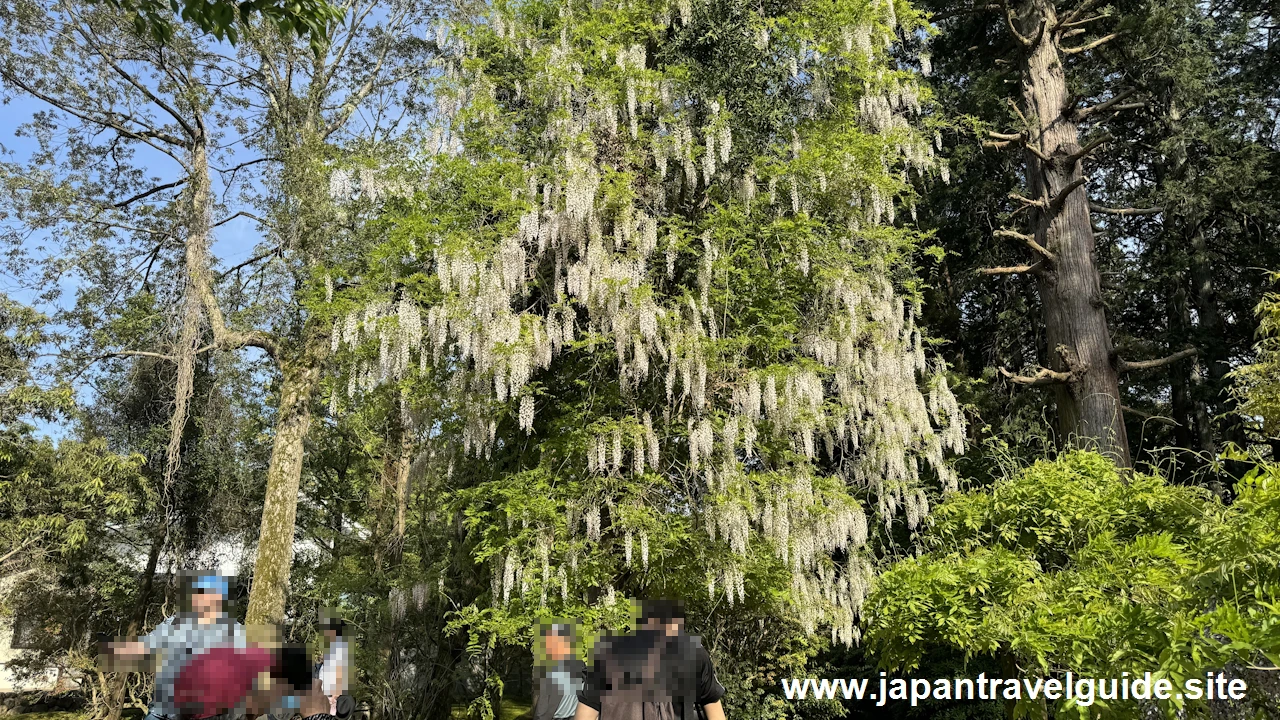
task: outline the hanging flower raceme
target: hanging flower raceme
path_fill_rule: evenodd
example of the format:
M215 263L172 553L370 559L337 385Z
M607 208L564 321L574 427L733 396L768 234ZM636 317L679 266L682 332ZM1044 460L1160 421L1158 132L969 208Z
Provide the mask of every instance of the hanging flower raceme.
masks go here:
M963 449L964 420L939 361L929 362L908 287L911 232L896 226L899 203L910 202L909 170L919 178L948 176L919 120L925 93L885 50L920 21L891 2L844 0L808 13L830 13L811 24L750 12L755 27L723 42L744 42L792 99L768 133L753 131L766 122L722 89L696 85L692 58L650 57L651 31L715 21L699 0L624 0L628 13L609 14L592 3L557 0L554 16L518 2L492 5L485 17L441 31L440 114L430 133L432 153L449 146L459 183L488 171L485 206L462 232L421 237L419 260L439 292L428 307L402 292L343 314L333 325L333 350L377 343L378 354L352 362L347 392L354 395L430 366L451 377L464 451L484 458L545 432L571 398L534 395L540 375L587 356L596 383L605 372L616 393L588 405L536 461L577 490L553 500L563 512L517 523L504 507L512 532L492 559L494 602L567 602L591 582L592 597L610 606L619 578L579 580L579 557L608 546L619 571L648 572L655 558L676 550L657 542L664 512L695 519L719 552L708 554L707 591L734 604L750 598L753 549L764 548L790 573L795 614L810 631L824 625L839 642L857 642L856 620L874 571L867 546L873 528L898 522L915 531L929 511L926 487L955 488L946 453ZM785 328L772 327L753 312L776 301L795 316ZM334 174L331 192L349 197L366 179ZM759 265L758 283L740 281Z

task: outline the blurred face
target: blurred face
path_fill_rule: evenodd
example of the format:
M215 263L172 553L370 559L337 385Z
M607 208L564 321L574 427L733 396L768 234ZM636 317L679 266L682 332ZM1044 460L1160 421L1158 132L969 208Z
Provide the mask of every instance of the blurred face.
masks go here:
M194 593L191 597L192 611L198 615L204 616L215 615L221 612L223 603L223 598L221 594L212 591L202 590Z
M643 626L645 629L673 636L678 634L683 624L683 620L679 618L669 620L665 620L657 618L647 618Z
M555 635L549 635L545 637L545 646L548 657L553 660L560 660L569 658L572 653L569 638L565 636Z

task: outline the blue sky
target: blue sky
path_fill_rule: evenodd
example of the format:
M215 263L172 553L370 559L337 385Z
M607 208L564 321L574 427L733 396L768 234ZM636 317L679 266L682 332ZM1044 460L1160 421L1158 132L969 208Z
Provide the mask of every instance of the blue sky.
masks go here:
M35 139L20 136L17 130L37 112L51 108L46 103L15 93L0 113L0 147L4 148L4 161L26 164L37 146ZM252 219L238 218L216 228L212 251L215 262L225 267L233 266L253 256L255 248L261 237ZM73 275L64 276L61 285L61 297L56 305L42 304L36 300L44 288L36 285L31 278L17 277L0 267L0 290L14 300L30 305L50 315L73 304L79 279ZM166 182L177 178L177 169L172 159L144 146L136 152L136 161L145 164L145 172ZM60 439L68 429L63 424L38 421L37 434ZM33 237L26 249L33 251L39 246L47 244L51 238L47 234ZM76 388L81 402L92 400L90 386L83 384Z
M18 128L29 121L34 113L50 109L44 102L28 97L13 89L0 86L0 99L8 99L0 112L0 145L4 150L4 161L25 165L37 146L32 139L15 135ZM261 239L255 220L241 217L215 228L211 253L215 267L229 268L253 257ZM60 282L61 297L56 306L41 306L35 299L44 288L33 287L32 278L19 278L5 274L5 269L0 266L0 289L14 300L31 305L48 314L53 314L75 303L78 278L70 275ZM178 180L180 169L173 159L156 150L143 146L136 148L132 163L141 166L147 176L156 178L159 184ZM213 160L215 166L229 167L259 157L259 153L238 144L225 149L225 154ZM386 21L386 10L376 7L367 15L362 15L364 28ZM349 123L353 132L368 132L369 119L358 111ZM39 429L43 434L56 437L65 434L66 428L45 425ZM229 45L214 43L213 51L234 58L237 52ZM38 246L50 244L48 236L29 239L30 250L34 252ZM78 389L82 401L91 401L91 389L85 384ZM219 174L214 172L214 193L221 193ZM235 139L237 132L227 127L228 138ZM237 113L241 110L224 107L223 112ZM394 130L401 131L405 128L397 123ZM257 113L259 109L249 109L242 112ZM413 31L421 31L422 27L414 26Z

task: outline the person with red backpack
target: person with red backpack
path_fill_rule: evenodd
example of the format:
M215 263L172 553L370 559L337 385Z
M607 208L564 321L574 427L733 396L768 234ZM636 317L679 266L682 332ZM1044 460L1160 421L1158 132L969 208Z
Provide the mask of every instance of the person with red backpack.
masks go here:
M229 599L231 578L211 572L183 573L183 580L188 590L186 600L187 610L165 620L145 636L127 639L120 638L105 645L101 657L104 669L116 669L117 662L125 669L137 669L141 661L155 661L157 665L152 700L145 720L178 720L180 713L173 700L175 680L186 665L213 649L246 648L244 627L227 613L225 605Z
M312 670L310 655L305 647L267 643L235 647L213 648L191 660L174 681L173 704L177 711L177 720L231 720L235 718L266 715L288 698L297 698L297 710L307 720L336 720L329 712L329 700L315 680Z
M606 638L598 643L581 691L574 720L726 720L721 701L726 689L718 682L710 656L698 637L685 634L683 606L676 601L656 600L643 603L637 629L634 633Z

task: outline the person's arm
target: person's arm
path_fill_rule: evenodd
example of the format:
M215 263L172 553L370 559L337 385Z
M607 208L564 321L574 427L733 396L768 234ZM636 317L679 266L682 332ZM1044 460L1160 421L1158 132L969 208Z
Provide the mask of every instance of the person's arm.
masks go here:
M98 664L103 669L111 671L146 671L145 659L163 644L172 625L172 619L167 619L150 633L131 640L115 640L101 644Z
M335 669L334 697L342 695L346 689L345 680L345 664L339 663Z
M148 650L147 646L140 640L132 641L114 641L107 643L108 651L112 654L121 657L140 656L146 654Z
M696 648L697 658L698 704L702 706L706 714L708 720L724 720L725 715L720 701L725 693L725 688L718 682L713 663L707 650L699 643Z
M531 691L532 712L534 713L534 719L537 720L537 715L539 704L539 682L535 672L534 682L533 680Z
M702 706L706 715L706 720L726 720L726 716L724 712L722 704L719 700L715 702Z
M107 643L107 651L114 656L123 658L143 656L164 646L172 630L173 618L168 618L162 622L148 634L140 636L133 640L126 640L114 641Z
M100 650L97 660L97 665L101 670L113 672L147 671L146 661L148 654L146 646L141 641L112 641L100 644Z
M249 645L245 628L242 624L237 621L233 621L231 633L231 641L234 648L243 649Z
M546 672L541 672L534 686L534 720L554 720L554 713L559 703L559 694L555 692L555 684Z
M319 683L314 683L311 691L304 695L301 699L299 710L300 714L305 718L315 715L328 715L330 708L330 702L328 697L320 690Z
M583 688L578 694L578 703L573 720L597 720L600 714L601 698L605 674L603 655L596 654L590 667L584 670L583 679Z

